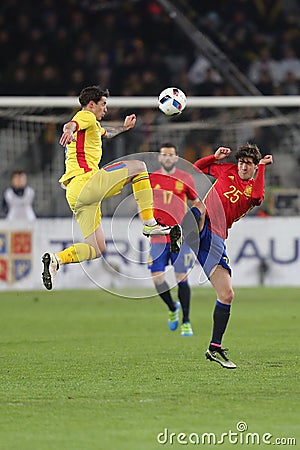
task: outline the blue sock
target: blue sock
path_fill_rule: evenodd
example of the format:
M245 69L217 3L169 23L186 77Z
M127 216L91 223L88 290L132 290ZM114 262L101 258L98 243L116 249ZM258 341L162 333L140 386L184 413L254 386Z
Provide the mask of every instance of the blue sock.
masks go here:
M195 217L198 222L201 216L201 213L197 207L193 207L190 209L193 214Z
M229 310L231 309L231 305L222 303L221 302L217 300L216 303L217 306L219 306L224 309Z
M200 239L199 234L199 220L201 216L200 212L197 207L192 207L185 215L181 223L182 230L184 239L188 246L190 246L193 251L197 254L199 249Z
M185 281L181 282L178 283L178 297L180 301L183 315L182 319L182 323L189 322L190 299L191 294L190 289L190 287L186 279Z
M213 315L213 330L212 337L210 345L210 350L214 350L217 348L221 348L221 342L227 326L230 314L231 305L221 303L217 299Z

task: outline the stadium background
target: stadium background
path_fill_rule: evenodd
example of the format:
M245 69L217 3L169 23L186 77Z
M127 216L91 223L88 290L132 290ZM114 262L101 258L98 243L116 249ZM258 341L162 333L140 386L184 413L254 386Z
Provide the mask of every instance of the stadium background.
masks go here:
M150 450L161 448L156 437L166 429L177 436L163 447L181 450L177 437L206 435L205 448L212 446L211 433L221 439L225 434L238 431L239 444L225 440L222 449L250 447L252 438L262 449L269 445L257 441L267 434L280 445L296 448L299 440L299 339L299 287L235 287L236 297L226 342L238 367L237 371L226 371L205 361L204 354L211 331L211 316L215 295L212 288L192 287L192 320L195 336L186 339L168 330L166 312L158 297L136 301L131 297L147 295L134 283L119 298L103 289L83 290L15 290L10 277L29 271L30 261L35 265L34 283L40 282L40 251L50 239L70 239L71 219L58 179L63 169L63 151L57 144L63 122L69 119L73 110L27 106L23 108L1 107L3 97L29 95L33 100L45 96L77 96L82 87L90 83L100 83L110 88L112 96L156 96L163 86L174 84L182 88L189 96L208 95L212 98L237 95L238 79L220 79L199 56L191 40L158 1L142 0L39 0L7 0L0 3L0 54L2 63L0 75L0 191L8 184L11 171L17 167L24 167L37 194L35 231L1 220L0 227L0 261L16 264L16 272L7 271L9 289L2 289L0 323L1 335L0 450ZM274 278L290 274L295 284L299 283L299 165L298 108L281 108L276 111L264 108L189 108L177 119L166 119L154 108L139 108L137 128L105 144L104 163L129 153L155 151L162 140L170 139L180 146L181 156L191 161L214 150L220 143L233 147L252 138L263 150L274 154L275 164L267 170L267 201L257 217L245 218L236 224L230 254L235 257L246 239L250 264L243 262L243 277L251 276L254 284L260 283L253 267L255 252L271 255L276 259ZM284 95L290 98L299 94L300 18L298 0L220 0L213 2L198 0L173 0L186 18L218 46L255 87L269 97ZM118 121L132 108L110 108L108 120ZM111 215L116 205L107 201L104 205L104 215ZM261 52L266 44L273 60L262 61ZM290 47L296 56L286 60L284 51ZM118 288L119 277L115 276L110 287ZM35 260L30 240L35 239ZM0 275L0 288L5 283ZM46 234L48 241L40 242Z
M164 87L174 85L184 90L189 99L204 96L218 99L241 95L298 96L300 88L300 10L297 1L218 1L213 6L204 2L179 0L171 2L146 0L142 1L77 1L67 0L62 4L53 0L43 0L36 5L31 1L10 0L0 5L0 57L5 62L0 77L0 134L1 164L0 192L8 185L12 169L21 168L27 170L29 183L36 191L35 208L38 218L70 218L70 211L65 199L65 194L57 182L62 173L64 165L64 153L58 142L63 123L70 119L77 107L77 97L82 87L92 83L110 88L111 98L156 98ZM127 113L136 112L138 117L136 128L110 141L104 141L103 159L101 165L129 154L143 154L151 171L157 169L156 159L152 152L156 152L161 142L170 140L178 145L181 157L192 163L198 158L211 153L221 144L234 148L247 141L255 142L264 153L273 153L275 162L266 172L266 199L262 207L255 209L252 214L259 217L279 216L298 217L300 208L299 181L300 148L299 107L248 107L226 108L187 107L183 114L174 118L165 117L156 107L132 107L129 102L127 107L109 107L109 112L103 124L121 122ZM34 251L25 251L29 259L12 257L10 250L10 226L4 222L2 227L1 254L3 289L8 281L23 278L31 270L29 257ZM103 202L103 215L110 218L118 205L118 217L136 214L134 202L126 203L126 209L119 206L130 193L129 187L120 195ZM291 274L298 268L296 221L290 232L290 240L284 245L288 252L281 260L280 267L288 261ZM58 97L74 98L74 108L45 107L42 99ZM256 280L260 280L260 270L265 271L266 259L277 262L270 250L264 250L265 257L257 257L254 268ZM26 107L1 106L1 101L8 97L16 100L26 95L28 99ZM208 187L207 182L196 180L199 194L204 194ZM275 236L267 234L265 238L272 245ZM248 283L242 276L236 280L243 285ZM256 236L244 235L245 242L251 238L255 242ZM31 276L37 276L39 265L35 262L36 269ZM266 227L262 224L263 230L275 228L270 224ZM32 102L39 99L40 106L33 106ZM291 275L291 285L296 279ZM5 218L1 209L0 218ZM256 258L251 251L249 257Z
M1 32L0 37L0 55L3 62L0 79L0 96L77 96L84 85L99 84L110 89L112 96L156 96L165 86L175 85L184 90L188 96L225 96L240 95L239 77L246 77L250 91L257 89L264 95L298 95L300 75L300 13L297 1L251 1L239 0L214 2L213 6L206 2L178 0L172 2L195 29L203 33L197 45L164 6L162 2L146 0L76 2L67 0L62 4L53 0L43 0L36 5L31 1L9 0L0 5ZM300 141L298 108L234 108L189 108L177 119L167 119L154 108L126 108L110 108L107 121L121 121L128 112L137 112L138 121L135 129L104 145L103 164L129 153L155 151L162 140L174 140L180 147L181 156L192 162L199 157L212 152L219 144L235 147L248 140L256 142L263 152L272 152L276 162L267 173L268 197L262 210L268 214L294 215L299 213L299 149ZM23 167L29 174L29 182L36 190L36 209L38 217L69 216L69 210L57 181L63 169L63 152L58 143L62 123L74 113L71 109L37 108L0 108L1 192L8 183L12 169ZM115 199L104 204L104 215L112 215L115 205ZM220 54L208 47L205 58L200 50L205 48L205 38L211 41ZM222 71L217 70L223 53L230 59L222 61Z

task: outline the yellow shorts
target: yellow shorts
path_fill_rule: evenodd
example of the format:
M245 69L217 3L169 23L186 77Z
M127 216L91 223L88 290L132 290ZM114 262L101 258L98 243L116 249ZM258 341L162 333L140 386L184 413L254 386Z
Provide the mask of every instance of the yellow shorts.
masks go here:
M104 169L103 168L96 172L88 172L82 175L75 176L69 183L66 188L66 198L70 207L74 214L79 225L84 238L92 234L99 226L101 219L101 201L106 198L119 194L127 181L128 175L128 170L125 164L119 166L120 168L109 170L108 168Z

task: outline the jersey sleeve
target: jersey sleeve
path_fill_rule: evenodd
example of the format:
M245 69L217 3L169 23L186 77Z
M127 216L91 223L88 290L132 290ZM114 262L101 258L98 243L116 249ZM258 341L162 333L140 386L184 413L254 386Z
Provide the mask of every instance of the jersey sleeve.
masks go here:
M213 163L216 163L216 159L214 155L209 155L209 156L198 159L194 164L194 166L196 169L200 169L202 172L207 173L207 171L209 168Z
M214 155L209 155L209 156L201 158L195 162L193 166L197 169L206 174L212 176L216 178L226 170L231 167L236 165L229 163L220 163L215 161L217 161Z
M264 196L264 179L265 165L263 164L259 164L258 167L256 177L253 184L252 189L252 196L253 204L257 206L261 204L263 202Z
M91 113L88 111L83 111L81 110L76 113L72 120L73 123L74 121L77 125L77 129L76 131L84 130L88 128L94 124L96 120L96 118L93 113Z

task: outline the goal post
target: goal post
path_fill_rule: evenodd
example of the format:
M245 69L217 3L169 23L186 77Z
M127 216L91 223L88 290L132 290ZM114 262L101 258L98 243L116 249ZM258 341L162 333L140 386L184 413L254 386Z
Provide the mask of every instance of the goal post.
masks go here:
M300 107L300 95L288 96L279 95L277 96L202 96L188 97L187 103L187 107L192 108L228 108L281 107ZM78 97L49 96L41 96L37 97L29 96L18 97L10 96L0 96L0 108L24 108L28 107L49 108L72 108L78 106ZM131 107L142 108L155 108L158 103L158 98L150 96L144 96L134 97L130 96L124 97L113 96L108 98L110 107L123 108Z

